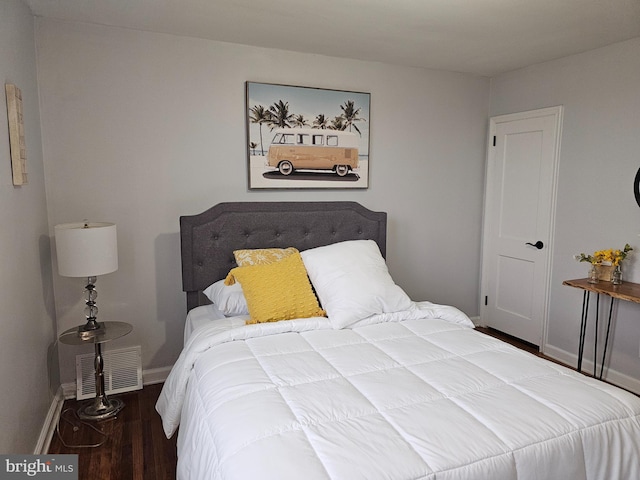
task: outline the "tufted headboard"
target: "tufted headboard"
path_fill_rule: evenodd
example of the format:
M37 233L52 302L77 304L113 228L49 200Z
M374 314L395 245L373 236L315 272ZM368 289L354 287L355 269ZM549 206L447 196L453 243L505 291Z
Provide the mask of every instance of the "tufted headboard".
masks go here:
M181 248L183 288L187 295L187 310L208 302L202 291L216 281L225 278L230 269L236 266L232 251L241 249L296 247L299 251L347 240L370 239L376 241L383 256L386 256L386 213L372 211L355 202L231 202L219 204L197 215L180 217Z

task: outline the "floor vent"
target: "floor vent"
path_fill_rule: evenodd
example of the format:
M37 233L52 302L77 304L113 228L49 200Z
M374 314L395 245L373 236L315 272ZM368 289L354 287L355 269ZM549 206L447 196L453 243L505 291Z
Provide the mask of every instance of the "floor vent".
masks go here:
M104 368L105 392L110 395L142 389L141 346L136 346L117 350L102 351ZM95 375L94 364L95 354L76 355L76 368L77 390L76 396L78 400L95 397Z

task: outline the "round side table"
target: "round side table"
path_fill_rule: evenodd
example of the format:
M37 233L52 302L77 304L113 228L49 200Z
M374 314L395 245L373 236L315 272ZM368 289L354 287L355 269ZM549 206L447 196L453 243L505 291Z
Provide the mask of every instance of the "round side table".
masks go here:
M105 392L103 367L104 363L101 347L103 343L120 338L130 333L133 329L132 325L125 322L108 322L99 322L100 329L96 330L89 336L82 333L82 326L69 329L62 333L59 337L60 342L69 345L80 345L89 343L93 343L95 348L95 357L94 361L95 375L96 397L89 403L81 407L78 411L79 418L86 420L103 420L115 416L124 406L124 402L118 399L112 399L108 398Z

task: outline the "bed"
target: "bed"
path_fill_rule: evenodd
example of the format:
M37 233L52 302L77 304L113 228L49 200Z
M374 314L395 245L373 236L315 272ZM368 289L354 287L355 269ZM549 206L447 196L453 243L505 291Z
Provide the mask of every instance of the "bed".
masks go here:
M184 349L165 383L156 406L168 437L178 433L178 479L440 479L565 479L640 479L640 399L632 394L527 353L477 331L464 313L454 307L409 299L391 277L385 265L387 220L385 212L373 212L354 202L247 202L220 204L199 215L181 217L183 283L188 306ZM241 265L246 259L233 252L257 252L273 248L280 257L259 265ZM300 263L316 304L310 308L307 286L279 284L299 277ZM257 317L268 321L251 324Z

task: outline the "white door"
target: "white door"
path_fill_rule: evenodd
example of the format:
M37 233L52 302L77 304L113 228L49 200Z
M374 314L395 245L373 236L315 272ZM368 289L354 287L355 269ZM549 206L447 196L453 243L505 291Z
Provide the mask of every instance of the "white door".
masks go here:
M562 118L562 106L495 117L490 119L490 131L486 173L481 292L481 323L526 341L542 347L547 318L547 309L556 189L557 165Z

